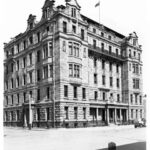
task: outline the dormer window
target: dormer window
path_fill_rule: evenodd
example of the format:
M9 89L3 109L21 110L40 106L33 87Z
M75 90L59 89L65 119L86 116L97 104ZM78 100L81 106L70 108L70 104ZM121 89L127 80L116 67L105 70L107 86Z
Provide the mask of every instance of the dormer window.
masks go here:
M74 8L72 8L72 12L71 16L75 18L76 18L76 9Z
M109 35L108 38L110 40L113 38Z
M30 35L29 40L30 44L33 44L33 37L31 36Z
M135 39L133 39L133 45L136 46L136 44L137 40Z
M34 28L33 27L33 23L30 23L30 29Z
M93 29L93 33L96 33L96 29L94 27Z
M104 37L104 33L102 31L101 33L101 37Z

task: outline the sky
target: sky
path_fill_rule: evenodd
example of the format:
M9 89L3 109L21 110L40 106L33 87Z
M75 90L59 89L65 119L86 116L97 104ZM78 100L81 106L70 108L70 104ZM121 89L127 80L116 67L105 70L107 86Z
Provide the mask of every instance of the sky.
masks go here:
M150 81L149 76L150 78L150 70L149 63L150 65L149 54L150 47L149 44L149 29L150 25L149 16L150 12L148 7L150 6L148 0L100 0L100 22L104 25L118 32L127 36L132 32L135 31L139 38L139 42L142 46L143 51L142 55L143 65L143 94L147 94L147 100L150 94L149 85ZM27 21L29 14L37 15L37 20L39 21L41 17L42 13L41 9L45 1L46 0L1 0L0 3L0 48L1 52L0 57L0 68L2 72L0 78L3 83L3 42L9 42L10 38L11 38L26 30L27 25ZM96 21L99 21L99 8L94 7L98 0L77 0L81 8L81 14L82 14ZM56 0L56 6L61 4L65 5L65 0ZM1 84L0 86L1 94L3 89L3 84ZM3 99L3 95L1 95L1 103Z

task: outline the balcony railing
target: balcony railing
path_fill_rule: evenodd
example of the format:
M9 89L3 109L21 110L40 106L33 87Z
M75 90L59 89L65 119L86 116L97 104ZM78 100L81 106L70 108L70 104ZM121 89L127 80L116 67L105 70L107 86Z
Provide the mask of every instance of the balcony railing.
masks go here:
M88 46L90 51L91 50L93 52L95 52L106 57L109 57L116 60L120 61L124 61L124 57L121 55L117 54L113 52L109 52L108 50L102 49L98 47L96 47L93 45L89 44Z

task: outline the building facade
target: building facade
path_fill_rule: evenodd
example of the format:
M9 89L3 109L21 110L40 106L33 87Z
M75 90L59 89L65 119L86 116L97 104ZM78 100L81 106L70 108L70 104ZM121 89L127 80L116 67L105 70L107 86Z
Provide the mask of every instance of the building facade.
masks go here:
M35 16L30 13L27 23L27 28L25 32L18 35L9 42L4 44L5 59L4 64L4 125L9 126L26 126L30 124L34 127L75 127L98 126L113 124L126 124L131 123L134 119L144 118L144 107L142 97L142 64L141 57L142 49L138 42L138 37L135 32L131 33L127 37L85 16L80 13L81 8L76 0L66 0L66 5L54 6L55 0L46 0L42 9L42 18L38 23Z

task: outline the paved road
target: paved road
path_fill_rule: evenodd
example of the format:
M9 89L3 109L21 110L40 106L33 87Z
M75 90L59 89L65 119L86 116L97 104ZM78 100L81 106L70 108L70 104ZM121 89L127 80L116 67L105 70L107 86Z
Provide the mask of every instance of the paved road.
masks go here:
M107 148L109 142L115 142L118 147L117 149L118 150L119 146L122 147L121 149L125 150L123 146L134 147L136 147L136 150L145 150L145 142L143 146L142 144L146 141L146 134L145 136L146 128L136 128L136 129L132 126L122 126L118 127L114 126L116 127L98 127L92 128L64 129L39 129L35 128L30 131L30 130L19 128L4 128L4 150L101 150L105 148ZM130 150L134 150L133 148Z

